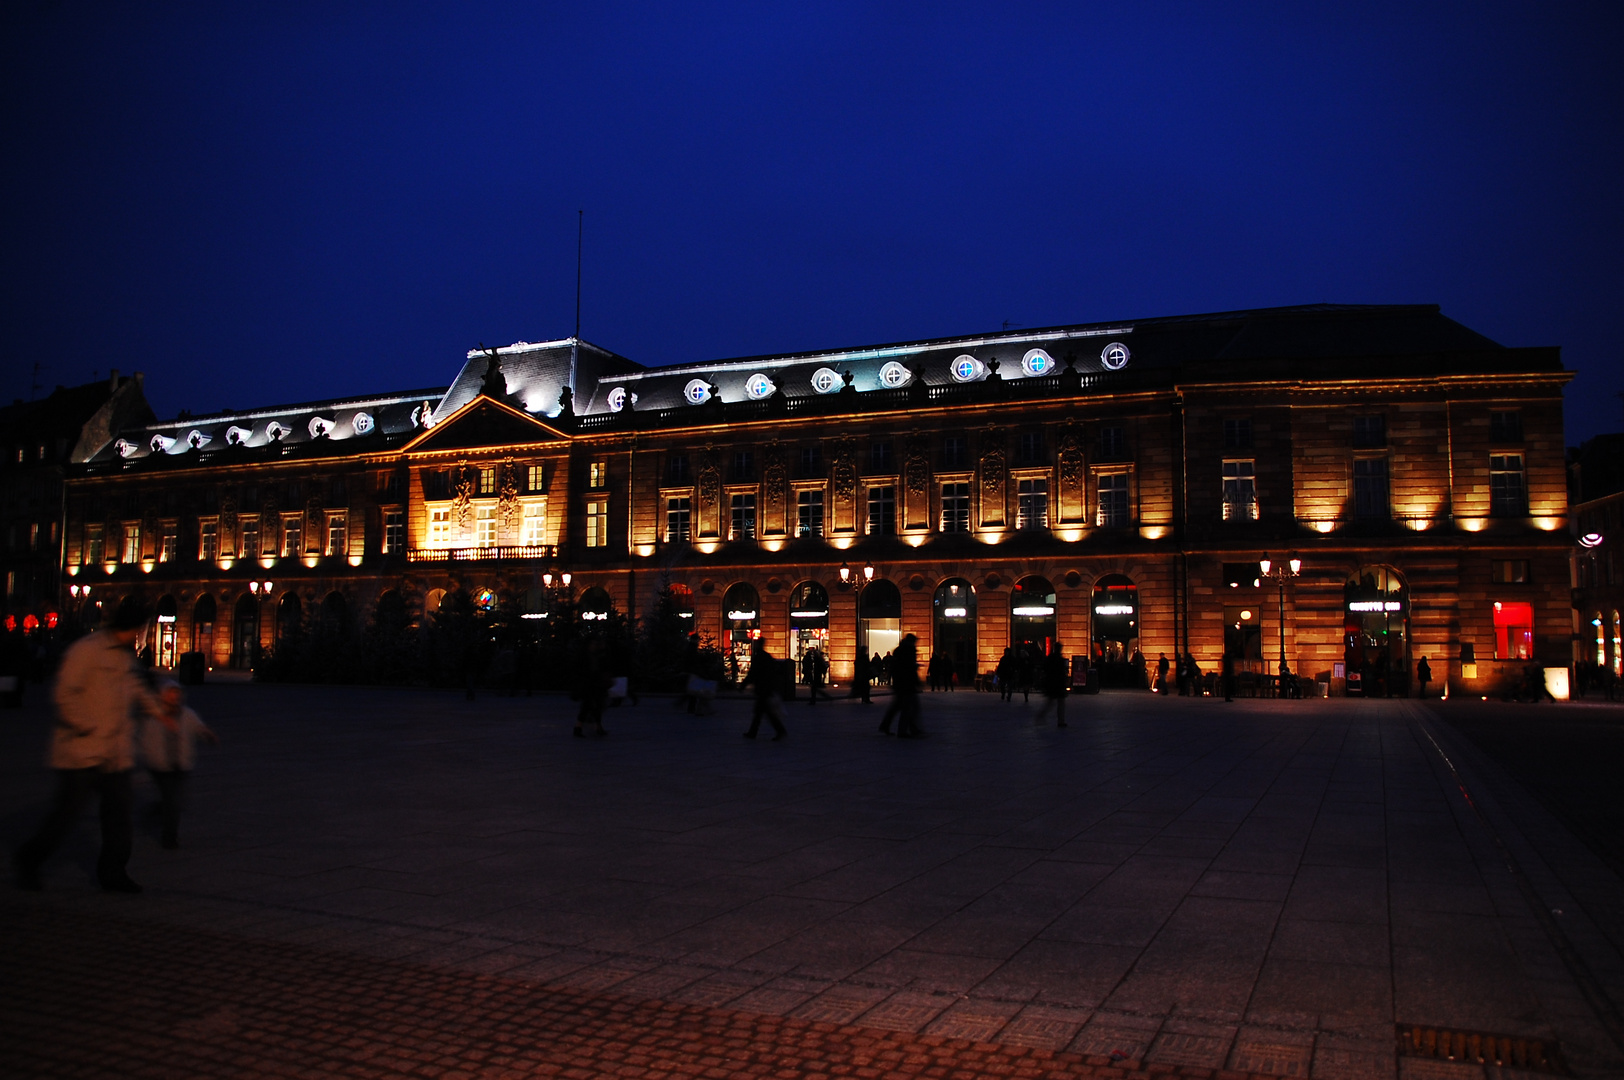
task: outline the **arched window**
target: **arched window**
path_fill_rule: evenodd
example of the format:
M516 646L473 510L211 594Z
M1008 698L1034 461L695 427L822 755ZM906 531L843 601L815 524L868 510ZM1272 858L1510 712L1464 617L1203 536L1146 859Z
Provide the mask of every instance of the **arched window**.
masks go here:
M884 656L892 652L900 642L902 632L900 627L902 608L900 592L895 584L884 578L864 584L859 599L859 644L870 655Z
M606 624L613 606L612 600L608 592L600 586L594 586L584 591L578 604L579 617L587 625Z
M214 629L217 616L217 603L212 595L204 594L195 602L193 620L193 641L192 650L209 655L213 651Z
M1055 587L1049 580L1040 576L1030 576L1020 580L1011 591L1011 646L1018 654L1023 652L1038 656L1047 655L1057 636L1057 599Z
M275 642L278 647L298 637L301 629L301 603L297 595L291 591L284 594L278 604L275 628Z
M259 619L260 603L258 597L252 594L244 593L235 604L234 615L232 666L239 669L251 669L257 661L260 645Z
M178 621L178 605L174 596L167 594L160 598L156 608L155 619L154 664L162 668L172 668L176 666L178 659L177 625Z
M1409 686L1408 613L1408 588L1403 578L1392 566L1372 565L1359 568L1347 579L1344 589L1344 658L1348 695L1353 696L1376 696L1407 695Z
M387 589L379 597L374 614L374 624L379 631L385 633L397 633L403 631L409 626L410 618L404 599L397 589Z
M933 654L952 662L954 673L962 684L971 684L977 672L976 641L976 593L970 582L962 578L953 578L942 582L936 590L933 599Z
M807 683L812 669L802 661L812 651L822 652L826 661L828 652L829 596L823 586L815 581L804 581L791 590L788 613L790 630L789 651L796 679L799 683Z
M348 605L342 594L335 591L329 593L323 600L320 613L322 634L326 637L342 637L348 630Z

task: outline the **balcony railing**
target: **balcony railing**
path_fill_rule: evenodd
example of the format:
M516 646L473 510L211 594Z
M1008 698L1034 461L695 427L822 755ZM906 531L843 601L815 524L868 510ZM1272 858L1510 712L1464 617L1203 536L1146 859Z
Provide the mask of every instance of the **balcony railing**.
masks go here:
M493 545L455 548L413 548L407 552L409 562L462 562L528 559L552 559L556 557L556 547L552 545Z

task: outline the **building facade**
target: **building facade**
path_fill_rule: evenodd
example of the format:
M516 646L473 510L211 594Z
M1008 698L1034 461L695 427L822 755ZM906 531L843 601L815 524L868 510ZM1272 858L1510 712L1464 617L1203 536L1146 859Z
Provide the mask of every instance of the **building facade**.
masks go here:
M1624 531L1624 434L1614 433L1594 437L1575 449L1570 462L1571 521L1575 541L1573 579L1574 656L1580 692L1595 691L1617 696L1624 676Z
M1418 659L1460 691L1490 692L1537 664L1567 667L1573 655L1562 392L1568 377L1556 348L1504 348L1426 306L1318 306L1050 328L652 369L575 339L471 352L450 387L127 427L85 457L68 482L62 571L104 603L136 589L159 603L161 664L195 649L216 665L250 665L301 614L358 624L384 603L420 620L452 588L543 613L565 574L586 618L613 607L635 618L669 585L702 633L740 654L759 636L777 656L822 647L837 679L849 678L858 649L885 654L907 632L964 674L990 671L1008 646L1089 656L1108 682L1135 682L1138 659L1187 653L1210 671L1228 654L1241 672L1263 677L1280 664L1348 693L1409 693Z

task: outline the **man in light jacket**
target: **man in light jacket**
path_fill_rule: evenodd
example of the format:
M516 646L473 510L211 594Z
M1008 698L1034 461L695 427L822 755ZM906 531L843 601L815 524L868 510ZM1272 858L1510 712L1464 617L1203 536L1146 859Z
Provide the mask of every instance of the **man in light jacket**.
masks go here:
M40 868L71 831L87 802L99 797L102 843L96 871L104 891L138 894L142 889L126 873L133 840L133 709L156 711L159 705L143 676L132 648L147 621L145 606L128 600L117 609L109 629L99 631L73 644L64 655L53 693L56 715L49 761L58 778L55 806L35 835L14 854L17 886L29 890L41 889Z

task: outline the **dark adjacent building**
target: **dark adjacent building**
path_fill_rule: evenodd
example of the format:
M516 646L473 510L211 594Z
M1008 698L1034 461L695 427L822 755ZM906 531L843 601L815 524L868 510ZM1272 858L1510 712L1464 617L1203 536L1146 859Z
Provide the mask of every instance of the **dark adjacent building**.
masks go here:
M1575 550L1573 572L1574 658L1581 682L1586 689L1614 688L1624 676L1624 624L1620 620L1624 605L1624 433L1595 436L1574 450L1570 462L1570 513Z

